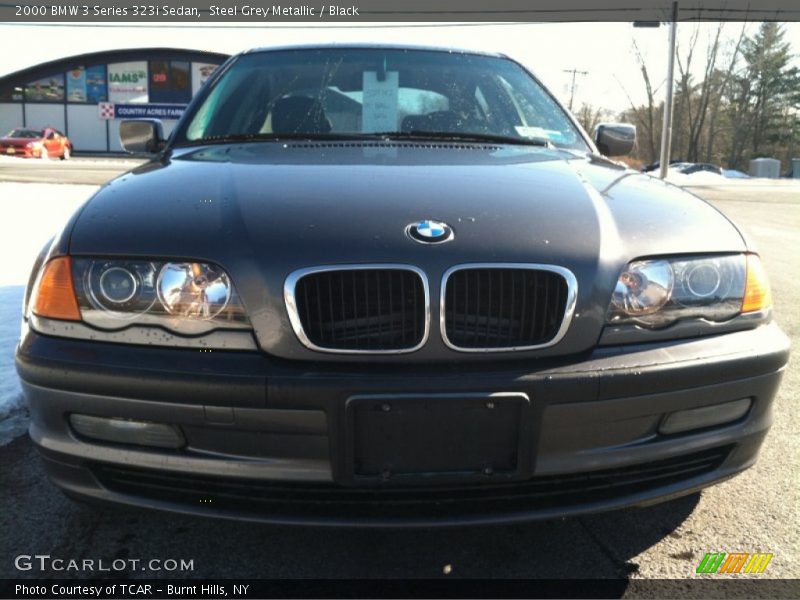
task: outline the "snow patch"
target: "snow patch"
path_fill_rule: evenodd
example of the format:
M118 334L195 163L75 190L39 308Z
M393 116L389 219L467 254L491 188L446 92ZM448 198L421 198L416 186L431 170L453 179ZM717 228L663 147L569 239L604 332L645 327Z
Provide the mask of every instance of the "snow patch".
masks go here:
M14 257L0 268L0 286L13 285L25 285L34 260L46 242L60 231L77 208L96 191L98 186L54 184L1 182L0 187L0 257Z
M19 423L20 417L24 417L23 397L14 364L14 353L20 335L21 315L21 308L24 291L24 286L5 286L0 288L0 446L5 444L23 431L19 431Z
M23 297L31 267L45 243L61 230L75 210L96 190L96 186L49 184L6 183L0 183L0 254L6 262L0 269L0 447L25 432L27 425L27 413L14 363L15 350L20 337Z

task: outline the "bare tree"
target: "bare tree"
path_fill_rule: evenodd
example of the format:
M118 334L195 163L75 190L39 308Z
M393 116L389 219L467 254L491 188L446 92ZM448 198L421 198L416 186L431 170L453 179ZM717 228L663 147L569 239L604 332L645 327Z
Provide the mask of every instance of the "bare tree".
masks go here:
M636 125L639 133L639 146L647 150L649 162L654 162L659 157L660 139L660 111L655 99L658 88L654 88L651 81L645 60L634 39L633 44L634 54L639 65L645 86L647 101L645 106L637 106L633 101L625 88L620 84L629 101L631 108L628 113Z
M696 25L689 43L688 51L684 60L681 59L681 49L679 45L676 50L676 62L678 67L679 77L676 95L676 103L673 118L673 133L672 148L680 150L685 149L685 152L677 152L688 159L690 147L689 139L691 135L684 135L695 127L695 116L692 110L692 101L694 93L691 70L693 58L699 35L700 28Z
M737 38L729 39L722 24L710 29L702 52L698 27L692 32L687 46L678 50L673 139L674 156L694 162L703 160L738 168L750 158L759 155L770 155L787 160L800 142L800 70L792 64L798 58L779 23L764 22L753 35L748 35L749 26L744 24ZM639 65L647 97L646 104L635 104L621 83L631 107L621 116L637 125L639 132L638 159L657 161L660 142L659 122L664 110L663 102L656 102L652 79L640 50L634 42L633 53Z
M730 106L728 111L734 133L728 157L729 166L736 167L743 165L748 158L766 154L785 156L795 134L794 123L796 116L787 123L786 118L787 107L795 106L790 112L795 115L800 103L800 69L791 65L794 57L790 43L784 40L785 31L780 24L773 22L763 22L753 36L745 38L742 43L741 53L743 60L742 69L734 75L728 93Z
M596 107L583 103L575 115L580 124L588 133L592 134L596 126L608 117L608 111L602 108Z
M716 122L723 91L730 81L737 61L742 41L746 30L743 28L724 72L717 67L722 55L722 35L725 23L720 23L707 43L701 83L694 86L690 70L698 37L696 28L684 65L678 52L678 63L680 75L679 91L682 103L679 109L680 117L686 125L685 156L687 161L699 161L702 155L701 148L704 136L706 141L706 160L710 162L713 149Z
M742 27L739 37L728 60L728 66L724 71L720 71L706 76L716 78L716 83L712 88L712 96L708 119L708 128L705 158L705 162L712 162L715 143L716 139L718 118L725 91L729 86L735 71L738 61L742 44L745 37L747 24L745 23Z

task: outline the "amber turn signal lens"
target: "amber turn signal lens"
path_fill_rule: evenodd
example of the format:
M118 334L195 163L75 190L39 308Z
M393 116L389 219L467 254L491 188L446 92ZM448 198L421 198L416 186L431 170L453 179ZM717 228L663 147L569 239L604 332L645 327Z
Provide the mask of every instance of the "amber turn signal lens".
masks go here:
M72 320L77 321L81 319L72 280L70 257L57 257L45 265L38 284L32 306L32 312L40 317L63 320Z
M759 311L769 307L772 302L770 289L767 276L759 257L756 255L751 254L747 256L747 271L745 291L741 311L745 313Z

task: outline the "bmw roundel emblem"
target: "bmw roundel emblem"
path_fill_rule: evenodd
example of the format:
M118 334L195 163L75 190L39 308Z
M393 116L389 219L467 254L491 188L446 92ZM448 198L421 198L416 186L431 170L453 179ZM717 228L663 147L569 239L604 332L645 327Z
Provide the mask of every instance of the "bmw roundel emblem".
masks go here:
M444 243L453 239L454 235L452 228L445 223L428 219L409 224L406 229L407 235L413 240L421 243L432 244Z

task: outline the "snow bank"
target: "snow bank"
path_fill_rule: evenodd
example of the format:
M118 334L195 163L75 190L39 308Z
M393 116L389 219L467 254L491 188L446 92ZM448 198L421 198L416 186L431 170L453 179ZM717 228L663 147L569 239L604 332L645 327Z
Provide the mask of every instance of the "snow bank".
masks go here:
M672 169L668 169L667 180L679 186L704 185L711 185L728 183L728 178L722 175L708 171L698 171L687 175L676 170Z
M14 368L14 350L20 334L20 308L24 291L24 286L8 286L0 288L0 421L22 406L20 389Z
M0 182L0 257L13 259L0 267L0 287L11 285L24 285L27 281L32 264L44 244L59 231L78 207L95 192L98 186L56 184Z
M0 446L24 432L27 422L19 383L14 366L14 353L19 338L21 322L21 308L25 287L31 267L39 251L50 238L60 230L75 210L96 190L96 186L46 184L0 183L0 256L5 262L0 268Z

